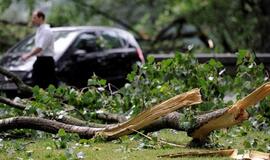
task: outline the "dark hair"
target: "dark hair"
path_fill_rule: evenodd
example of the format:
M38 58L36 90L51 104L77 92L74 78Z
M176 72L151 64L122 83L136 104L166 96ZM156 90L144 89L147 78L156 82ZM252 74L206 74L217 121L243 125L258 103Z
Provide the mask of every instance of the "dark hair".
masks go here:
M36 13L37 17L42 18L44 21L45 19L45 14L41 11L37 11Z

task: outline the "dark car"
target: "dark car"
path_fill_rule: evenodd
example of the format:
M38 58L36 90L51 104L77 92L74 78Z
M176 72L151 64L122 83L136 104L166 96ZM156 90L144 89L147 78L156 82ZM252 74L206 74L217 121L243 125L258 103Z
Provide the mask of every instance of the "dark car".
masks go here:
M87 85L87 81L94 73L98 76L113 84L119 85L125 81L125 77L131 70L133 64L137 62L144 62L144 57L140 47L133 36L128 32L121 29L108 27L90 26L83 27L61 27L51 28L54 34L55 44L55 50L54 59L56 63L56 74L59 81L79 88ZM0 65L19 76L25 83L30 85L33 84L32 78L32 67L36 57L31 58L25 62L20 59L21 55L30 51L34 45L34 35L30 35L10 49L3 56L0 61ZM15 90L17 89L14 83L2 75L0 75L0 90Z

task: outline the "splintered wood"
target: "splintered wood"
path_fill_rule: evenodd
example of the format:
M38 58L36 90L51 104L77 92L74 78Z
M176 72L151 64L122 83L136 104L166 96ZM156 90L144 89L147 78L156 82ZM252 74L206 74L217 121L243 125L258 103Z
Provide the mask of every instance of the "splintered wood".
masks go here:
M214 151L210 150L202 151L197 151L183 152L171 154L162 155L158 156L159 158L163 157L164 158L170 158L187 157L208 157L212 156L219 157L230 157L232 158L236 156L237 154L237 150L233 149L230 149L226 150L220 150Z
M247 96L242 99L238 101L226 110L223 114L204 123L200 126L195 129L190 135L195 139L204 139L208 136L211 131L218 129L230 127L236 124L238 124L245 120L247 120L249 116L246 110L248 107L253 105L257 103L268 95L270 94L270 82L264 84Z
M102 131L97 134L100 135L107 137L108 139L112 139L120 137L120 136L129 134L146 126L150 124L159 118L168 114L182 107L187 106L198 104L202 102L200 91L199 89L194 89L190 91L176 96L157 105L146 110L127 122L121 123L115 126L109 127Z

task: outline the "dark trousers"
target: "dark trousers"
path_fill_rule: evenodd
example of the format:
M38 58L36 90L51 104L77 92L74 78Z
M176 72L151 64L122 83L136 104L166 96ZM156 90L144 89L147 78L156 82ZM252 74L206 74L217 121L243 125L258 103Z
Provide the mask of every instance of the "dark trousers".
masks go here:
M38 56L36 61L35 62L33 66L33 70L32 74L33 84L36 85L37 85L42 88L46 88L50 85L49 84L57 85L57 82L55 70L55 63L53 58L48 56Z

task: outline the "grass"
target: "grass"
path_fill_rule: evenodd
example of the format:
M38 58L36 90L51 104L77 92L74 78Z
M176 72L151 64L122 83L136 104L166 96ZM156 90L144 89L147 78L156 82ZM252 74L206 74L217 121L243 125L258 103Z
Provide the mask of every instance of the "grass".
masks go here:
M43 160L50 159L54 160L77 159L81 155L84 159L95 160L130 160L145 159L149 160L162 159L166 160L170 158L159 158L156 156L160 155L174 153L203 150L202 149L198 149L183 147L178 148L174 147L163 147L151 141L146 141L144 138L136 136L125 136L120 139L108 142L101 142L103 141L96 142L85 140L85 142L72 140L67 142L67 147L63 149L57 149L54 138L33 138L10 140L4 139L0 144L0 159L3 160L15 160L26 159ZM224 144L223 148L236 148L242 150L242 151L249 147L255 150L259 150L265 143L269 136L269 133L261 132L248 132L246 135L242 133L241 128L236 127L228 131L223 130L216 134L216 136L211 138L217 143ZM164 130L157 133L158 137L174 143L186 145L191 139L183 132L176 132L169 130ZM185 158L173 158L176 159L200 159L205 160L209 159L213 160L230 159L225 157L187 157ZM248 147L248 143L255 139L257 139L256 146L252 143ZM142 146L148 146L148 148L142 148ZM269 140L265 144L270 144Z

